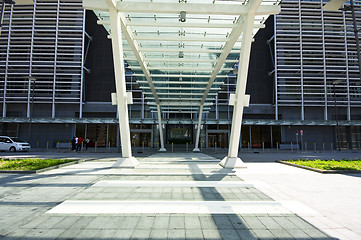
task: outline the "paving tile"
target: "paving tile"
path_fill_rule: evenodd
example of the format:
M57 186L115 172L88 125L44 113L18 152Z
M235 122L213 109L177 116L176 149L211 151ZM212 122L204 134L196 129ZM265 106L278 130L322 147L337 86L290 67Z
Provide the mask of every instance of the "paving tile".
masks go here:
M137 240L144 239L149 239L150 237L151 230L143 230L145 229L141 230L138 229L134 231L131 237L131 239L139 239Z
M288 219L286 218L288 217L282 216L272 216L272 219L275 221L281 226L285 229L297 229L298 227Z
M64 220L65 217L61 216L52 216L45 221L38 225L36 228L49 229L51 229L58 224L63 220Z
M198 240L203 239L203 234L201 229L197 229L199 230L186 230L186 238L187 240L191 239Z
M168 229L169 227L169 221L170 217L169 216L161 215L156 215L153 225L153 229Z
M169 228L170 230L175 229L185 229L185 220L184 216L175 215L171 215L169 219Z
M283 229L281 225L280 225L274 220L269 216L265 216L263 217L258 217L258 218L266 228L270 230L271 229Z
M303 229L312 229L315 227L313 226L304 220L297 216L287 216L286 218L298 227L298 228Z
M248 229L239 229L241 230L236 230L238 235L241 240L258 240L258 236L257 238L256 236L252 230Z
M176 240L186 239L185 236L185 230L183 229L170 229L168 232L168 239L178 239Z
M123 221L119 227L121 229L135 229L136 226L140 218L139 216L125 216L123 220Z
M246 223L248 227L248 228L253 229L266 229L265 225L255 216L243 216L243 218Z
M298 239L306 239L310 238L309 235L307 235L305 231L300 229L286 229L286 230L293 238Z
M131 237L134 231L133 229L119 229L121 230L117 230L114 236L114 239L119 239L123 240L127 239L131 239Z
M152 230L150 234L150 239L158 239L156 240L163 239L167 239L168 234L168 230L156 229L157 230Z
M96 217L83 216L81 217L72 225L71 226L69 229L82 229L86 228L91 221L94 221L92 220Z
M98 233L99 230L95 229L83 229L85 230L81 230L77 236L77 238L82 239L92 239L96 237Z
M62 229L31 229L30 231L26 233L26 238L33 239L55 239L65 231Z
M44 216L40 216L33 219L27 223L22 226L22 228L31 228L29 229L35 228L42 224L43 222L47 221L50 217L51 216L46 216L42 215Z
M203 229L212 230L217 229L217 226L212 216L205 216L201 215L200 217L199 215L199 219L201 224L201 228Z
M245 222L241 216L239 215L231 215L227 217L232 224L234 229L247 229L247 226Z
M196 215L189 216L185 215L185 228L186 230L197 229L201 229L201 224L198 216Z
M96 231L98 232L95 234L94 239L114 239L115 233L116 235L117 230L113 229L101 229Z
M211 230L209 229L205 230L203 229L202 231L204 239L209 240L217 240L222 239L222 237L219 231L220 230Z
M269 230L263 229L253 229L254 234L260 239L265 239L269 240L271 239L275 239L271 232Z
M58 229L66 229L70 228L73 224L79 220L80 216L68 216L64 218L64 219L54 226L53 227L53 228Z
M80 229L68 229L64 231L55 239L59 239L63 240L66 239L68 240L75 239L79 234L82 230Z
M282 229L273 229L269 230L276 239L288 240L292 240L293 239L292 235L289 234L286 230Z
M110 225L112 224L111 217L107 216L97 216L85 227L88 229L102 229L106 228Z
M220 234L224 240L239 240L239 235L238 235L236 230L232 229L221 229L219 230Z
M213 218L217 228L220 229L233 229L233 226L227 215L223 215L219 214L220 215L213 215Z
M141 216L138 223L136 227L136 229L151 229L154 223L155 217L156 216Z
M317 229L313 228L314 229L307 229L306 234L315 239L320 238L328 238L328 236L324 233L321 231Z

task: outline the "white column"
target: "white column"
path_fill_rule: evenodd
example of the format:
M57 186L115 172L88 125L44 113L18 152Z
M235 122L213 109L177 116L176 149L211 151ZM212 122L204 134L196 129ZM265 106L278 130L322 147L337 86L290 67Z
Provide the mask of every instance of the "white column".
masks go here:
M157 108L158 120L159 131L160 139L161 148L158 150L161 152L166 152L166 150L164 146L163 130L162 126L161 117L161 109L159 104L157 104Z
M245 103L246 99L246 95L245 95L249 64L249 60L250 56L251 46L253 35L254 16L255 16L254 12L249 12L244 21L244 30L242 36L241 48L240 57L237 80L236 90L235 97L235 101L233 113L231 133L228 154L220 163L220 165L226 168L245 167L245 165L242 160L238 157L239 145L241 130L241 126L243 114L243 110Z
M194 147L193 152L200 152L200 150L198 146L199 146L199 141L200 135L201 125L203 110L203 105L201 105L199 111L198 122L197 131L196 140L195 149Z
M131 148L130 131L128 115L127 96L126 90L125 73L123 54L122 38L120 13L116 9L114 6L110 5L109 7L109 11L112 41L113 55L115 78L116 93L118 113L119 125L121 141L122 154L122 158L115 163L112 167L135 167L140 164L137 159L132 156Z

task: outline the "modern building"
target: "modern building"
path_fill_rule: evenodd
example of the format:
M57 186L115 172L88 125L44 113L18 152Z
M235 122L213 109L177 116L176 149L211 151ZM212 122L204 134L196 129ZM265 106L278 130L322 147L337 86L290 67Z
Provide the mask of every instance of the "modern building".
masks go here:
M0 126L1 135L17 136L31 141L33 147L55 147L58 142L69 142L73 135L88 137L99 147L115 147L120 145L117 106L112 105L111 93L116 92L112 47L109 31L101 23L107 21L92 11L82 9L82 0L35 0L34 5L6 5L0 39L0 74L2 115ZM253 40L246 92L250 95L250 106L244 109L240 144L242 148L271 148L297 146L304 149L327 149L343 148L361 149L361 85L351 13L322 11L323 1L316 1L282 0L280 14L259 20L260 28ZM133 93L133 104L128 106L131 140L132 147L160 147L159 125L163 129L165 147L169 149L170 145L184 149L188 142L190 152L195 144L198 129L200 125L200 148L228 148L234 107L229 105L230 95L236 91L238 58L235 53L229 63L223 66L222 79L216 79L205 102L202 123L198 125L199 107L163 106L161 116L163 123L159 124L157 107L140 65L134 64L135 57L129 46L123 46L126 71L126 88ZM157 86L158 94L167 91L167 100L183 98L178 90L188 88L187 82L195 79L179 72L176 79L184 83L177 85L175 90L170 90L170 86ZM208 68L201 63L203 58L218 58L221 53L210 46L207 51L193 47L194 52L176 51L177 59L190 54L199 56L199 69ZM154 49L142 57L163 58L175 53L150 44L141 48ZM156 21L157 15L133 17L140 22ZM167 71L188 67L167 65ZM361 21L361 11L356 4L357 19ZM218 21L230 21L230 16ZM151 71L153 75L162 73Z

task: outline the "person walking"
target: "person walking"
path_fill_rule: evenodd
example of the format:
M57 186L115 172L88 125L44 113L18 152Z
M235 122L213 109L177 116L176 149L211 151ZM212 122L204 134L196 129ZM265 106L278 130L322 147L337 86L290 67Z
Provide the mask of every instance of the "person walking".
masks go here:
M75 151L76 151L76 136L74 136L71 141L72 150Z
M81 151L82 150L83 138L81 137L79 137L77 143L77 151Z
M84 146L86 151L88 149L88 145L90 141L89 137L88 139L87 137L84 142Z

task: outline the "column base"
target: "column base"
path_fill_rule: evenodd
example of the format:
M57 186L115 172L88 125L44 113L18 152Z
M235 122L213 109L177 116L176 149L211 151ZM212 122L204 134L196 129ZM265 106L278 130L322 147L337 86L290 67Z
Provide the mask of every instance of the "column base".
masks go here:
M237 157L230 157L226 156L224 159L223 158L219 164L219 165L225 168L247 168L246 164L239 158Z
M161 148L157 151L161 152L165 152L168 151L164 148Z
M121 158L111 166L114 168L133 168L137 167L140 163L135 157L131 157L127 158Z
M195 148L194 147L193 152L200 152L200 149L199 148Z

